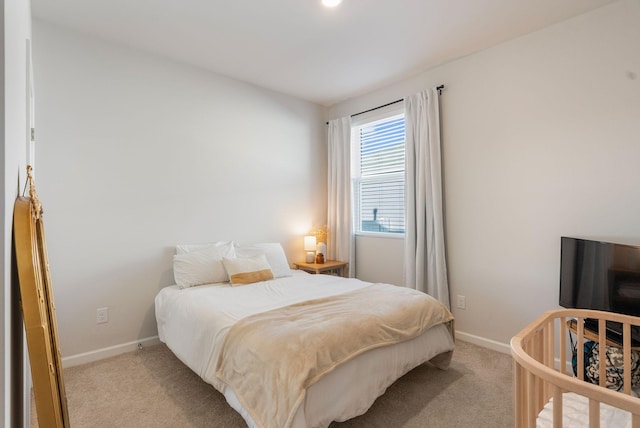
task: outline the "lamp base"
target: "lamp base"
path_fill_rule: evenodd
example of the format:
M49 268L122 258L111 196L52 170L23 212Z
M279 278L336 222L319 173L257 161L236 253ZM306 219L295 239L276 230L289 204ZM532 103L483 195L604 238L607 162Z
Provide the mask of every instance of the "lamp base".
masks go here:
M308 251L306 254L306 260L305 258L306 263L314 263L315 261L315 252L313 251Z

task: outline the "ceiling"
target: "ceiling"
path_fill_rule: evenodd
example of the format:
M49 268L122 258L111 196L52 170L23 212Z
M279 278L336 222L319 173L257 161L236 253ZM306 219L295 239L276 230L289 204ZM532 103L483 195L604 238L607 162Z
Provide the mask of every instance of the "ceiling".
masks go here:
M345 0L336 9L327 9L317 0L39 0L31 0L34 17L118 43L150 52L270 89L327 106L380 88L435 66L542 28L610 3L616 0Z

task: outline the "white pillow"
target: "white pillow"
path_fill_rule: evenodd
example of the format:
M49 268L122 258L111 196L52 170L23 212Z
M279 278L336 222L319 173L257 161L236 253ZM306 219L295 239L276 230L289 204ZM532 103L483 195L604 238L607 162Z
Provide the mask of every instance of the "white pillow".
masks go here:
M215 247L219 248L224 251L233 250L233 241L219 241L217 242L208 243L188 244L180 244L176 245L176 254L185 254L196 251L200 251L206 249L210 247Z
M233 246L226 248L223 246L208 246L208 247L182 254L176 254L173 259L173 271L176 284L181 288L185 288L205 284L225 282L229 280L226 271L222 262L223 257L234 257Z
M245 258L223 258L222 262L229 276L232 285L240 285L269 280L275 278L265 255L260 254L253 257Z
M275 278L292 276L292 272L284 251L280 243L256 243L258 244L242 245L235 244L235 253L237 257L251 257L260 254L265 254L268 262L271 267Z

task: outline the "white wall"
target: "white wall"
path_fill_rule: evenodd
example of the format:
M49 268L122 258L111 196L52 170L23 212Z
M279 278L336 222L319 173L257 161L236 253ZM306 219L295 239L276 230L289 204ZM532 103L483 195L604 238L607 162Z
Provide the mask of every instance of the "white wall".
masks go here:
M0 355L0 383L3 387L0 391L0 400L3 404L0 410L0 424L7 427L28 426L29 421L24 416L28 414L29 402L22 399L29 392L24 383L27 378L23 357L23 344L24 330L18 302L19 290L12 264L13 255L12 238L13 210L14 202L25 182L27 130L27 42L31 37L31 14L29 1L5 0L0 7L1 23L2 27L1 36L0 58L2 62L0 73L3 82L0 88L2 103L0 107L0 128L2 132L2 148L0 152L3 168L0 177L4 190L3 206L1 211L3 220L1 253L2 291L0 295L0 341L2 348Z
M355 276L362 280L372 282L382 282L397 285L403 285L404 239L393 236L389 236L381 238L367 234L363 235L357 235L355 241L356 250L355 254L356 262L356 271Z
M466 295L467 310L453 309L457 329L468 338L479 337L506 345L512 335L542 312L557 307L558 294L560 235L574 235L640 241L640 21L640 1L624 0L551 27L433 69L385 89L334 106L330 112L331 119L361 111L439 84L447 85L442 97L444 185L450 285L453 305L457 294ZM358 276L366 276L368 271L386 269L398 272L397 262L387 258L388 250L370 254L368 260L358 259ZM355 251L361 255L364 251L358 246Z
M38 189L44 205L51 267L63 358L157 335L153 298L161 288L173 283L171 262L175 244L229 240L248 242L282 242L290 262L303 258L302 237L311 225L326 223L326 161L325 110L313 104L133 50L100 41L35 20L34 25L34 52L38 130ZM95 325L96 308L109 307L109 324Z

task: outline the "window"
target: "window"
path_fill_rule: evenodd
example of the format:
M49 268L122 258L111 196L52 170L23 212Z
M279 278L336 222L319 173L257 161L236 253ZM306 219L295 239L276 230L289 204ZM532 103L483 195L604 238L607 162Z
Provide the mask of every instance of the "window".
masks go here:
M405 228L405 125L404 114L400 113L353 127L352 131L353 181L355 232L404 234Z

